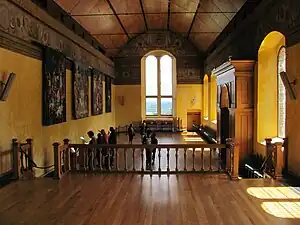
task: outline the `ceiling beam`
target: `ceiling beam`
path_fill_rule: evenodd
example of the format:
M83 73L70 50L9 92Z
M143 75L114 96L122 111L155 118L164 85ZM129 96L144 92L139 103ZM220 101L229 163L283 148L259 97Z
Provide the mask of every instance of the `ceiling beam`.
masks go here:
M154 12L149 13L145 13L135 12L137 13L131 12L133 13L118 13L118 15L147 15L167 15L168 13L169 12L153 13ZM104 16L108 16L115 15L112 13L102 13L104 14L96 13L91 13L87 14L72 14L72 16ZM234 13L233 11L219 12L208 11L206 12L198 12L198 14L222 14L226 13L234 14L238 13L235 11ZM189 14L195 14L195 11L190 11L186 12L170 12L170 14ZM144 12L144 9L143 10Z
M148 31L148 27L145 14L143 5L142 0L139 0L140 5L142 12L144 20L146 31Z
M190 34L195 20L197 15L197 13L200 7L200 4L201 0L199 0L196 11L195 12L193 19L191 23L191 25L188 32L187 39L188 39Z
M170 6L171 4L171 0L168 0L168 17L167 24L167 28L169 31L170 23L170 14L171 10Z
M124 35L124 33L90 33L94 36L105 36L110 35L108 36L117 35ZM192 34L220 34L220 32L209 32L203 31L199 31L197 32L189 32ZM164 31L150 31L147 33L152 34L160 34ZM133 33L129 32L128 34L132 36L133 35L140 35L145 33L146 32L137 33ZM177 32L175 33L182 34L187 34L187 32Z
M129 40L130 38L130 37L127 32L120 19L116 13L116 12L111 3L110 0L106 0L110 7L113 12L114 15L117 19L124 32L128 38Z

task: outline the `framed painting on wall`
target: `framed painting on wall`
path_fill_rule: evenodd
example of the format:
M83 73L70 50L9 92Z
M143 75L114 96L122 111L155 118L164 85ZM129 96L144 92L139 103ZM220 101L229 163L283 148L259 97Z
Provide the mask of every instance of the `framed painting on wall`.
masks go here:
M65 56L61 53L57 51L47 47L45 47L43 53L43 66L42 89L42 125L47 126L61 123L66 122L66 60Z
M84 118L89 116L89 81L90 69L87 67L77 63L74 63L73 66L72 76L73 86L72 90L73 98L73 118L75 119L79 119Z
M93 68L91 83L91 103L92 115L99 115L103 113L103 85L102 80L103 82L103 77L102 73L94 69Z
M105 109L106 113L108 113L112 111L111 102L111 78L107 76L105 78Z

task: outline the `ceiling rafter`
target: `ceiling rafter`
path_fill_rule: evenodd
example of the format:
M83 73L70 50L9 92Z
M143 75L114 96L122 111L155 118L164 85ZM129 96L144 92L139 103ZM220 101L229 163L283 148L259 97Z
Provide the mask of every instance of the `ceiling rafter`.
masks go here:
M187 35L187 39L188 39L192 29L194 23L199 9L201 4L201 0L199 0L196 11L195 10L194 16L192 21Z
M115 15L112 13L102 13L104 14L96 13L90 13L88 14L72 14L72 16L82 17L97 16L108 16ZM168 13L169 12L163 12L157 13L159 12L152 13L154 12L144 13L137 13L131 12L133 13L118 13L117 15L136 15L140 15L144 14L151 15L167 15ZM215 11L210 12L206 11L208 12L197 12L198 15L199 14L209 14L213 13L216 14L233 13L238 13L234 11L222 12L213 12ZM195 14L196 12L192 11L189 11L185 12L170 12L170 14L174 15L179 14ZM143 10L144 12L144 9Z
M113 12L114 16L116 17L119 23L122 28L128 39L130 39L130 37L121 21L112 5L110 1L111 0L106 0L110 7Z
M171 4L171 0L168 0L168 17L167 24L167 28L169 31L170 22L170 18L171 6L170 8Z
M146 18L143 5L142 0L139 0L140 5L142 12L144 20L146 31L148 31L148 27Z
M105 34L99 33L92 33L92 35L97 36L103 36L124 35L124 33L103 33ZM203 31L199 31L197 32L191 32L191 34L218 34L221 32L209 32ZM128 34L131 35L140 35L145 33L143 32L137 33L133 33L129 32ZM162 32L157 32L157 31L155 32L151 31L148 33L155 34L159 34ZM187 32L177 32L175 33L183 34L187 34Z

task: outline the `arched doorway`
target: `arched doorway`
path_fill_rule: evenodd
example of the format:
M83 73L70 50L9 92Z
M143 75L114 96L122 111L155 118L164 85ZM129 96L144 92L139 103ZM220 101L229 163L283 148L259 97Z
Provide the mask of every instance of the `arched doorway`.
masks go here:
M263 154L265 154L265 148L262 144L266 138L273 138L278 137L283 138L285 137L286 123L286 91L280 76L280 72L286 72L286 67L285 36L281 33L277 31L270 32L262 42L258 52L258 62L257 85L257 107L256 136L257 140L256 147L256 152Z

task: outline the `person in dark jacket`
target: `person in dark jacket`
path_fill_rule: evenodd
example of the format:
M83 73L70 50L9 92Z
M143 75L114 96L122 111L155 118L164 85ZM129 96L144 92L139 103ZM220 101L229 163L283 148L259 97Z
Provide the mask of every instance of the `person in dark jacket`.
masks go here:
M109 136L108 141L109 144L116 145L117 143L117 135L116 130L112 127L110 127L110 132ZM110 148L110 165L112 168L114 161L114 154L115 150L114 148Z
M154 133L152 133L151 138L151 144L156 145L158 145L158 139L156 138L156 134ZM153 166L155 162L156 148L155 146L152 150L152 164Z
M128 128L129 143L130 144L132 144L133 139L135 135L135 132L133 127L131 123Z
M94 151L95 151L93 147L89 148L88 149L88 165L90 170L92 170L94 167ZM92 145L96 144L96 139L94 135L94 132L92 131L88 131L87 133L89 138L90 138L89 144Z
M103 147L101 150L102 160L101 159L102 166L103 168L108 169L109 169L108 162L108 154L107 147ZM104 129L103 128L100 132L100 135L98 135L98 141L97 139L98 144L104 144L102 145L108 144L107 139L107 135Z
M148 171L151 167L151 151L150 147L147 147L145 148L146 152L146 168ZM142 144L145 145L150 145L151 143L151 131L149 128L146 133L147 134L143 136Z

